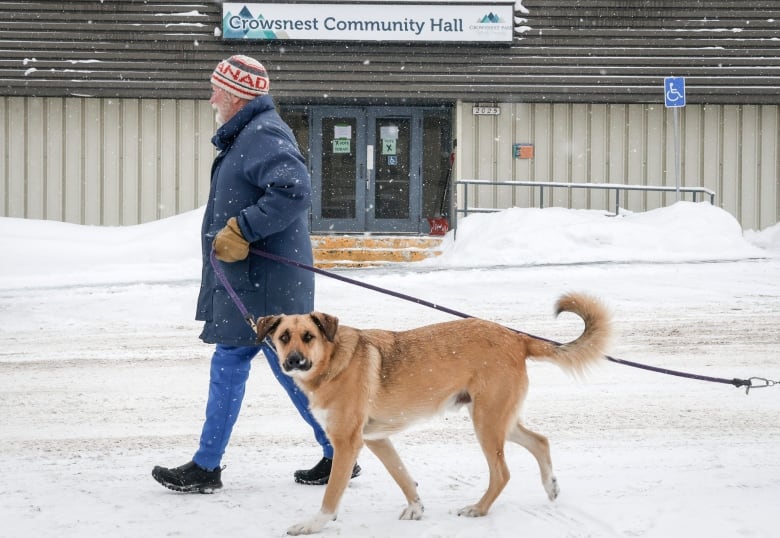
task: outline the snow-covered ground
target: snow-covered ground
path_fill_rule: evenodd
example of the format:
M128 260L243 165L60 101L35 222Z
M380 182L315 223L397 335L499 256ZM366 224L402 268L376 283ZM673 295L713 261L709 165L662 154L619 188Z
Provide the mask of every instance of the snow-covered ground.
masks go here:
M181 495L161 488L149 475L154 464L179 465L189 460L196 446L204 408L211 347L198 342L199 324L192 320L199 276L198 232L201 210L153 223L125 228L104 228L0 218L0 451L4 486L0 509L0 537L277 536L318 509L324 488L294 484L292 471L313 464L320 456L313 439L263 362L255 364L243 410L224 461L224 489L213 495ZM776 507L780 494L780 386L746 392L728 385L676 378L606 362L583 380L573 380L549 364L530 364L531 390L523 413L528 426L549 437L562 495L553 504L546 499L533 458L519 446L506 448L512 479L486 518L458 518L457 509L478 499L486 485L486 466L464 412L445 416L396 437L394 442L420 486L427 513L422 521L397 521L405 500L371 453L361 453L362 475L349 484L338 520L327 525L322 536L373 537L777 537ZM681 202L668 208L613 218L594 211L519 209L461 219L456 240L446 237L443 254L437 260L389 268L342 271L347 276L556 340L571 340L581 328L573 317L552 318L553 301L566 290L582 290L600 297L612 310L617 336L610 355L657 366L725 378L759 376L780 380L780 225L761 231L743 231L729 214L713 206ZM400 329L448 319L449 315L317 275L317 308L339 316L343 324Z

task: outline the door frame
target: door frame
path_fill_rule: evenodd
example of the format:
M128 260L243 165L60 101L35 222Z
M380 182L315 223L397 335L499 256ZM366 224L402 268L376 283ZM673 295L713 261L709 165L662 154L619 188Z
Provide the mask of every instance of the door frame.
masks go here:
M309 164L312 181L312 211L311 228L313 233L386 233L419 234L428 231L423 227L422 210L422 130L423 108L394 106L382 107L311 106L309 110ZM351 117L356 119L355 148L356 183L355 190L355 219L322 219L322 142L322 120L331 117ZM395 118L410 120L409 161L409 216L405 219L375 219L372 202L376 195L376 157L378 152L375 146L378 119Z
M368 170L368 176L366 202L367 231L375 231L379 233L421 233L420 225L422 209L422 120L423 114L421 109L408 107L369 107L368 112L367 131L368 135L374 135L374 139L367 140L368 147L374 148L374 166ZM378 219L375 215L377 188L376 176L379 163L382 153L376 142L377 124L379 119L409 119L409 188L408 193L409 213L406 219Z
M350 233L367 231L364 211L366 190L357 187L366 183L366 142L365 138L367 134L365 109L361 107L347 107L311 106L309 116L309 165L312 187L312 203L310 228L313 233L334 232ZM323 151L322 120L330 117L346 117L355 118L356 122L355 143L355 179L356 183L355 192L355 218L322 218L322 211L323 189L322 178L323 164L322 159Z

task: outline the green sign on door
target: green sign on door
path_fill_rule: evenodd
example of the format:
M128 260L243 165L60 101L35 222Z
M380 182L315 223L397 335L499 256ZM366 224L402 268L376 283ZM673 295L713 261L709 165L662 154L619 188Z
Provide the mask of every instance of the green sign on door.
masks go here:
M346 154L350 153L351 147L351 140L347 138L343 139L334 139L332 143L333 145L333 154Z

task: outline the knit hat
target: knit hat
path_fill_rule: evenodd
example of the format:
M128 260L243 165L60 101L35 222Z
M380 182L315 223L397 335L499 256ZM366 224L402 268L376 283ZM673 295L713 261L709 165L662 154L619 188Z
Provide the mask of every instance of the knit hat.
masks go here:
M266 71L263 65L253 58L242 55L234 55L220 62L215 69L211 76L211 84L216 86L234 95L244 99L252 99L259 95L263 95L268 93L270 82Z

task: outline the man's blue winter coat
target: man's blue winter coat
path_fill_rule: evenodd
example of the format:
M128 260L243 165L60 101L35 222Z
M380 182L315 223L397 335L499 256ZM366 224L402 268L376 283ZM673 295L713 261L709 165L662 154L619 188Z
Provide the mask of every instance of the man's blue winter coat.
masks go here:
M204 342L231 345L256 345L256 336L216 277L209 258L214 236L225 226L228 219L235 216L244 238L250 242L250 248L263 251L311 265L312 253L308 224L311 190L310 176L293 134L277 113L271 97L265 94L252 100L218 130L211 142L220 150L212 166L210 191L202 226L203 269L196 318L205 322L201 338ZM314 276L311 272L285 265L250 253L247 259L233 263L221 263L229 281L250 313L256 317L281 313L292 314L308 313L313 310Z

